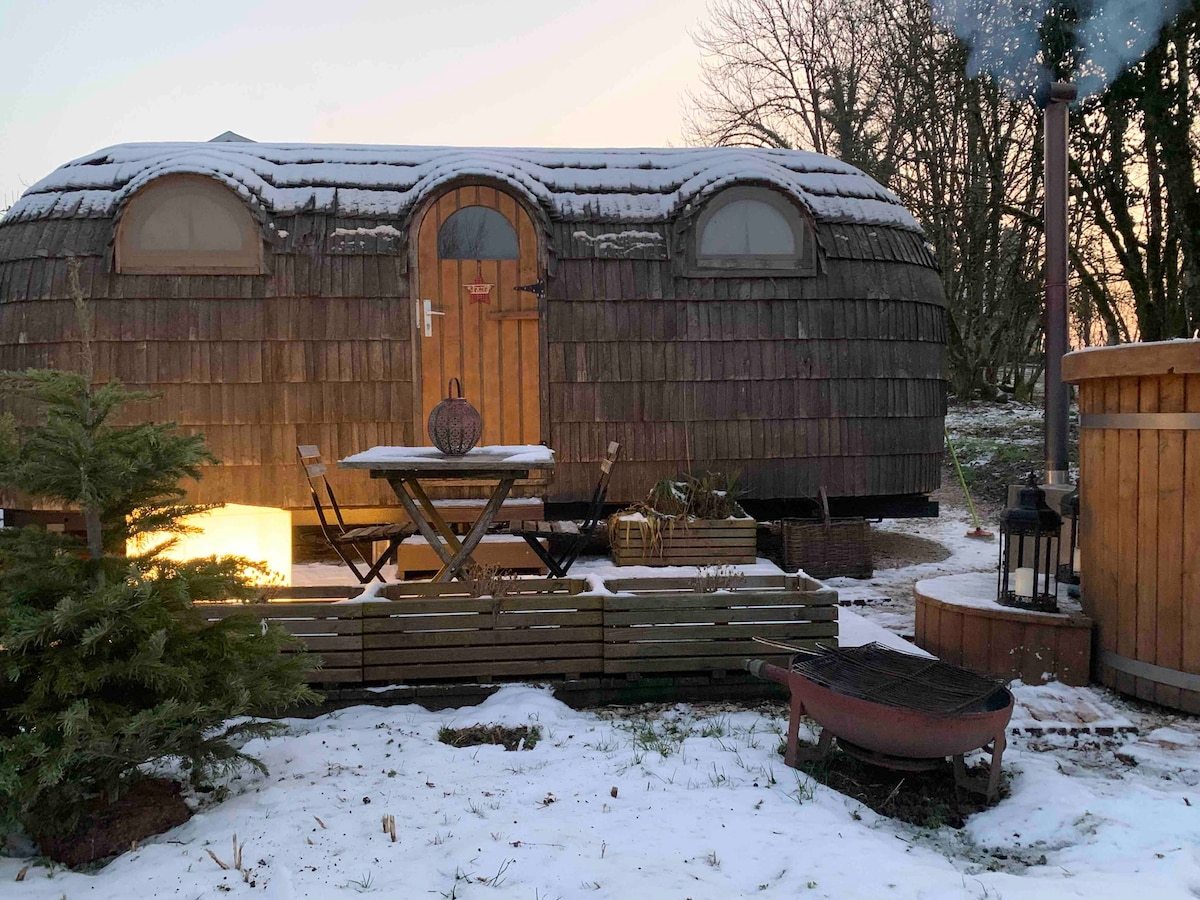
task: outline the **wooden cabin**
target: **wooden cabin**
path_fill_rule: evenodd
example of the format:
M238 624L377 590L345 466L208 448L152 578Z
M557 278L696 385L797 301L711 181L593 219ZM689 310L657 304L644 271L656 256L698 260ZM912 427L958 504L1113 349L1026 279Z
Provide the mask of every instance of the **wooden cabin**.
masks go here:
M825 487L836 506L877 514L928 510L927 495L939 485L944 411L944 303L936 263L916 221L889 191L850 165L809 152L741 149L545 150L270 144L225 139L214 143L125 143L62 165L27 191L0 222L0 368L77 367L81 345L67 277L74 259L93 312L96 376L157 392L135 415L203 432L222 462L193 491L195 499L303 511L310 503L296 457L297 444L316 444L333 459L379 444L428 444L424 421L454 376L483 415L485 443L546 443L557 452L554 479L524 487L553 505L587 500L609 440L624 446L609 496L613 503L641 498L653 482L684 470L739 470L749 505L782 510ZM365 517L396 503L387 486L354 471L334 474L341 501Z

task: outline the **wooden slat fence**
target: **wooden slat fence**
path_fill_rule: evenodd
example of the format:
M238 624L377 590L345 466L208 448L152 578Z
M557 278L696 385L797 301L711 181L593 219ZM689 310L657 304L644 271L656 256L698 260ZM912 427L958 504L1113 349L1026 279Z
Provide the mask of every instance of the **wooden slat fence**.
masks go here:
M322 660L322 667L310 676L314 683L420 682L441 679L496 679L551 676L576 677L606 674L709 672L740 669L742 659L754 656L778 661L786 657L752 640L758 636L804 647L837 642L837 594L804 576L757 576L746 579L734 593L695 593L689 579L619 579L606 582L613 595L586 594L587 583L577 579L523 580L520 592L500 599L468 597L461 586L420 583L387 586L380 593L389 599L362 603L311 602L309 596L359 593L359 589L279 589L277 598L290 594L294 602L200 605L212 621L243 611L284 627Z
M380 591L389 601L364 604L363 681L422 681L427 679L464 677L577 676L601 672L601 597L581 595L588 585L579 579L528 579L518 583L513 594L499 599L470 597L461 586L418 583L392 585Z
M604 598L604 670L606 674L676 672L738 669L748 656L778 660L787 656L752 640L758 636L809 649L820 643L837 645L837 593L804 576L750 576L740 583L736 591L696 593L691 579L618 579L606 581L606 587L615 594Z
M315 683L361 683L363 668L363 610L366 604L305 602L283 603L223 604L196 604L212 622L240 613L246 613L279 625L298 638L309 651L321 658L321 668L310 673L308 680Z

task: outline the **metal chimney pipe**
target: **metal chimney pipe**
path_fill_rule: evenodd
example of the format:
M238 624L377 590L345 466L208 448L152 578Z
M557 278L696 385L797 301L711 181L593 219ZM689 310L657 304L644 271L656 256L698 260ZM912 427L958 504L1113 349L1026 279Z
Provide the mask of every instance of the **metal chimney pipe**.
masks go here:
M1061 361L1068 348L1068 123L1069 103L1077 97L1077 86L1068 82L1053 82L1044 95L1044 212L1046 271L1045 344L1045 484L1069 484L1068 457L1069 389L1061 378Z

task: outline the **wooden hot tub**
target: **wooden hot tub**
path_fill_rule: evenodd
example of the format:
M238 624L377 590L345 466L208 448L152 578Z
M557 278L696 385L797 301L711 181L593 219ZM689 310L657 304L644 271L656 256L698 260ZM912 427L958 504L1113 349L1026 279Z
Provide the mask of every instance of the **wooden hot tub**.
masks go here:
M1079 385L1081 484L1080 530L1082 607L1095 621L1098 646L1093 656L1096 676L1103 683L1129 694L1193 713L1200 712L1200 340L1185 340L1090 349L1069 354L1063 360L1063 379Z

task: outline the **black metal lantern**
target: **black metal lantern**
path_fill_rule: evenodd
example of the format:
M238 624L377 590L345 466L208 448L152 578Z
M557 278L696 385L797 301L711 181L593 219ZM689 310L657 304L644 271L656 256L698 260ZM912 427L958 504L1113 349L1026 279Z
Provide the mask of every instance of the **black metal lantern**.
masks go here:
M1060 535L1063 519L1045 503L1045 492L1038 487L1035 477L1030 473L1026 486L1020 490L1017 505L1003 510L1000 521L999 571L997 601L1003 605L1047 612L1057 612L1057 584Z
M1080 583L1079 515L1080 509L1080 500L1079 487L1077 486L1072 492L1064 497L1061 503L1061 513L1065 521L1069 523L1069 541L1067 557L1069 561L1060 563L1057 577L1058 583L1068 585L1068 593L1073 595Z

